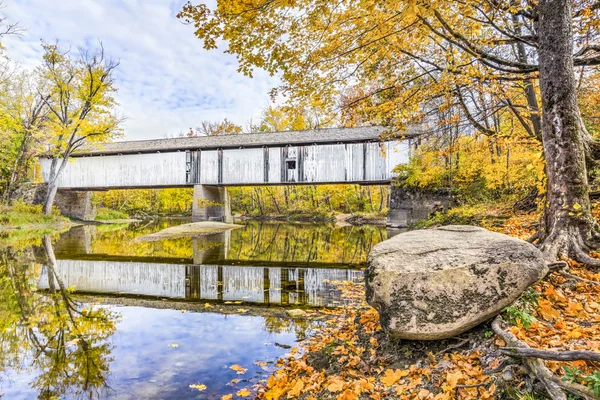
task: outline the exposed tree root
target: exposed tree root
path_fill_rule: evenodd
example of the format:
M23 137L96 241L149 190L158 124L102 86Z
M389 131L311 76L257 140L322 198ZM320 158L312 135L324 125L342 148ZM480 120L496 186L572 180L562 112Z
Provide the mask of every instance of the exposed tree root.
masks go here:
M564 261L556 261L558 262L550 263L547 266L549 270L549 272L553 272L562 270L563 269L568 269L569 267L568 263Z
M572 351L560 351L542 350L530 348L514 347L504 347L499 349L503 354L520 357L529 358L537 358L546 360L565 361L574 361L578 360L595 361L600 362L600 353L582 350Z
M558 273L570 279L588 284L595 285L600 285L600 282L587 279L579 277L579 276L569 273L563 270L559 270Z
M600 268L600 260L594 258L590 256L580 247L575 247L574 250L574 254L575 260L584 264L588 266L599 268Z
M554 400L567 400L567 396L566 392L579 396L587 400L592 400L597 399L592 392L582 385L565 382L555 375L547 368L542 360L538 358L528 357L524 357L523 361L525 365L529 370L542 384L546 390L550 398ZM516 336L502 328L502 317L498 316L494 320L491 326L493 331L509 345L511 349L526 349L533 350L524 342L518 339Z
M589 267L600 268L600 259L593 258L587 253L600 247L600 242L598 239L600 232L596 230L596 223L589 233L587 238L577 229L573 227L563 230L559 233L555 233L543 239L540 235L540 240L542 244L540 248L549 262L553 262L563 256L570 258Z

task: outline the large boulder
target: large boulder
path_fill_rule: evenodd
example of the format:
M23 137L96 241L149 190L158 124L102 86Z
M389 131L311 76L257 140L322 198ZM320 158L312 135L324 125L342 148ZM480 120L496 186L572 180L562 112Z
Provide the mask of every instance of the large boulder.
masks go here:
M529 286L545 276L548 271L541 252L534 246L522 240L474 226L446 226L434 229L416 230L400 234L375 246L369 255L366 273L366 284L367 300L379 313L382 326L392 337L416 340L435 340L455 336L491 318L518 298Z

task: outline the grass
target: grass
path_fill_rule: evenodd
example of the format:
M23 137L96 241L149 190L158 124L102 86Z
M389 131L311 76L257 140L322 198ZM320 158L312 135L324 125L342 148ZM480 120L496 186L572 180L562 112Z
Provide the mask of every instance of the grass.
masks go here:
M10 206L0 205L0 229L25 229L33 227L48 227L56 225L65 225L69 223L68 219L61 216L57 210L54 210L53 214L49 216L43 214L41 205L33 205L27 204L21 200L17 200Z
M101 221L119 220L124 219L130 219L129 215L121 211L111 209L107 208L98 208L97 211L96 220Z
M428 220L419 222L413 228L420 228L443 225L484 225L488 221L503 220L515 214L509 205L502 203L486 203L475 205L462 205L452 208L446 213L437 212L431 216Z

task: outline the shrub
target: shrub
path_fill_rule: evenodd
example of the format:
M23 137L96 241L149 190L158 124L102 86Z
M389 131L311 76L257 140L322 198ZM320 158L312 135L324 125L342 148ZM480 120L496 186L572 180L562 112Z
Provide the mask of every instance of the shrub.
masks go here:
M129 215L121 211L111 209L107 208L99 208L97 211L96 220L101 221L113 220L124 219L128 219Z

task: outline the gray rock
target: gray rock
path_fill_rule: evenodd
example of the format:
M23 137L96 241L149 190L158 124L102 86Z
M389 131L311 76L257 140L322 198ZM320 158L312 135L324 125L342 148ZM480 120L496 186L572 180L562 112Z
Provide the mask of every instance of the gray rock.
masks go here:
M300 309L289 309L291 310L286 310L286 312L290 317L295 318L301 318L306 316L307 314L306 312Z
M518 298L526 288L546 275L547 269L542 253L534 246L522 240L473 226L446 226L441 228L412 231L400 234L375 246L369 255L366 276L367 301L379 312L382 326L392 337L416 340L436 340L455 336L491 318Z

